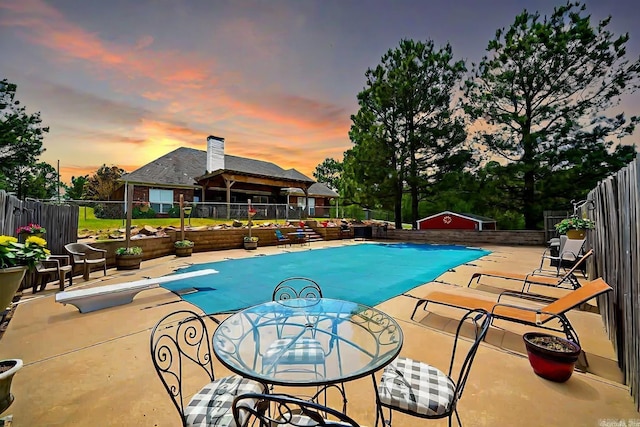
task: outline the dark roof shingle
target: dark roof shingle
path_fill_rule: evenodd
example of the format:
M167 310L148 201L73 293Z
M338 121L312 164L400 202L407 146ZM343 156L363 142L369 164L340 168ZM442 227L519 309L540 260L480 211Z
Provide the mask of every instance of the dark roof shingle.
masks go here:
M122 180L135 183L154 184L173 186L186 186L193 187L196 183L195 178L202 176L206 173L206 151L183 147L181 147L155 160L128 174L123 175ZM312 182L314 181L294 169L285 170L270 162L229 155L225 155L225 170L262 176Z

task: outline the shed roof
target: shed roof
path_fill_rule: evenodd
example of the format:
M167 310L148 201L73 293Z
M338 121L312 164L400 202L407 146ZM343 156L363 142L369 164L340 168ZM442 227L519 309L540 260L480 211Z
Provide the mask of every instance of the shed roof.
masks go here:
M450 211L442 211L442 212L423 218L417 221L418 223L434 218L444 215L453 215L458 217L463 218L480 223L496 223L496 220L491 218L473 214L467 213L458 213Z

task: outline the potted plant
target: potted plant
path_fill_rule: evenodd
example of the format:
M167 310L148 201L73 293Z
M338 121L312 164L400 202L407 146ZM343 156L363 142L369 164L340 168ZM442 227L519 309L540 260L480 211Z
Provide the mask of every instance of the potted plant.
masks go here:
M117 248L115 252L116 256L116 266L118 270L126 270L139 269L142 258L142 248L137 246L133 246L129 247L121 247Z
M20 243L16 237L3 235L0 238L0 312L2 312L11 302L15 294L18 289L27 269L33 269L38 261L46 259L50 255L50 251L46 248L47 242L42 238L35 235L31 235L27 237L24 243Z
M244 248L247 250L253 250L257 249L258 241L258 237L246 236L243 238Z
M27 237L31 236L35 236L43 238L46 233L46 229L38 224L34 223L29 223L28 225L20 227L16 229L16 233L20 238L23 242Z
M11 393L11 385L13 377L17 371L21 369L23 365L22 359L7 359L5 360L0 360L0 414L2 413L12 404L14 397Z
M586 230L595 228L595 222L587 218L571 217L573 218L567 218L556 224L555 227L559 234L566 234L569 239L585 239Z
M568 380L572 374L577 360L581 352L581 347L576 343L560 337L544 333L534 332L524 334L523 338L531 366L536 374L546 379L557 382L563 382Z
M45 259L50 255L50 251L46 248L47 241L34 234L29 233L24 243L20 243L16 237L3 235L0 236L0 312L4 311L11 303L15 294L21 283L27 269L33 269L38 262ZM13 396L10 392L11 383L14 375L23 365L21 359L0 360L0 413L7 409L13 401Z
M194 242L186 239L184 240L179 240L174 243L175 252L177 257L186 257L191 256L194 245Z

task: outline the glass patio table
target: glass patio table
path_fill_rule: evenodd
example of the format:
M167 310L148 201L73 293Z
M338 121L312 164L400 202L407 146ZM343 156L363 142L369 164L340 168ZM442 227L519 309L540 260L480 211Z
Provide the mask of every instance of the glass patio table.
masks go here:
M403 333L395 319L380 310L354 302L321 298L317 299L292 299L268 302L247 308L230 316L219 325L213 336L213 351L221 363L236 374L268 384L291 386L328 386L360 378L372 374L390 363L400 352L403 342Z

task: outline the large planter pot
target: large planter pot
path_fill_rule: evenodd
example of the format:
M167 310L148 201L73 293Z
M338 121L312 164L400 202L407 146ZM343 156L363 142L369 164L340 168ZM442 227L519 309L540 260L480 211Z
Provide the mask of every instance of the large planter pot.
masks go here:
M23 364L22 360L18 359L7 359L0 361L0 414L2 413L12 404L14 397L11 393L11 385L13 377L18 370L22 368Z
M190 257L192 254L193 247L175 247L175 255L179 257Z
M559 382L565 382L570 378L574 370L575 364L582 350L579 345L571 341L545 333L531 332L524 334L523 337L530 363L535 373L539 376L552 381Z
M258 243L259 242L249 241L244 241L244 249L249 250L253 250L257 249Z
M579 229L568 229L566 235L568 239L576 239L580 240L585 238L586 234L586 230L582 229L578 230Z
M116 264L117 270L131 270L140 268L140 264L142 260L142 254L137 255L116 255Z
M0 312L4 311L6 307L10 305L16 292L19 288L23 278L27 270L27 266L17 266L1 269L0 270Z

